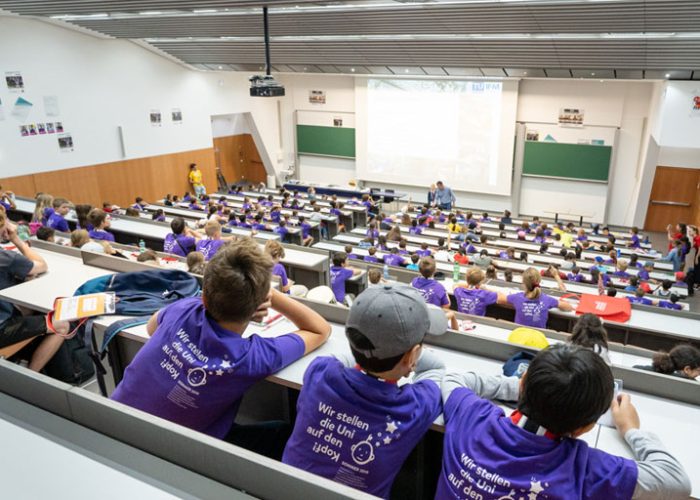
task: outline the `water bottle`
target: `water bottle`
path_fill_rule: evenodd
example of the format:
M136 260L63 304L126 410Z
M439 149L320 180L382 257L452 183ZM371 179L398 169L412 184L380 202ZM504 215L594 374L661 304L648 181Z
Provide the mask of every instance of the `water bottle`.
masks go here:
M139 242L139 253L143 253L146 251L146 247L145 243L143 239L140 239Z
M383 276L385 280L388 280L389 278L389 266L386 264L384 264L383 269Z
M452 278L455 283L459 281L460 277L460 264L456 261L454 261L453 268L453 276Z

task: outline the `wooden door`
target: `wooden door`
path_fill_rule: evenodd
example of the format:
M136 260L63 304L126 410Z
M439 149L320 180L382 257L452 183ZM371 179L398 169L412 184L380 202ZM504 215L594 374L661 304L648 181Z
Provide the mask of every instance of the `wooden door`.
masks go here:
M644 230L665 232L668 224L685 223L698 225L700 216L700 169L665 167L659 166L656 170L654 181L649 201Z

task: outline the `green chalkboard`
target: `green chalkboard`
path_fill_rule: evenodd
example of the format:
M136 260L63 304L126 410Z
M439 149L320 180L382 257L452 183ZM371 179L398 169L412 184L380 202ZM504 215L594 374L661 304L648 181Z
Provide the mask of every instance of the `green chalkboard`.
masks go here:
M533 175L551 177L557 177L604 182L608 182L612 150L612 146L572 144L548 142L526 141L524 150L523 175Z
M297 154L304 154L319 155L355 158L355 128L330 127L303 125L297 125Z

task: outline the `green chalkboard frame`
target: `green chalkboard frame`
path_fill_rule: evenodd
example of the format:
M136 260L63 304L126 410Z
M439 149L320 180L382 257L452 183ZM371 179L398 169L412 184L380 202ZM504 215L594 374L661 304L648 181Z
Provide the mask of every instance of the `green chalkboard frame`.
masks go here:
M298 125L296 126L297 154L328 156L347 158L355 158L356 154L355 133L355 128L332 127L305 125Z
M612 146L532 141L525 141L523 160L523 176L530 176L559 178L604 183L609 181L611 159L613 150Z

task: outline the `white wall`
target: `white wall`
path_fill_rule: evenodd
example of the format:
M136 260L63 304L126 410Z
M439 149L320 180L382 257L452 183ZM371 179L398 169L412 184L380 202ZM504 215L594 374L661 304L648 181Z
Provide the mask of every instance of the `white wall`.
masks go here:
M573 139L578 134L584 139L595 138L598 134L607 139L614 128L619 128L610 177L611 191L608 197L606 185L568 181L524 178L521 193L521 213L534 214L547 210L575 211L596 214L595 220L601 220L606 200L608 204L608 223L631 226L635 213L634 194L638 189L641 168L647 150L644 145L645 127L655 109L651 104L655 86L660 84L649 82L605 82L585 80L525 80L521 82L518 105L518 121L527 122L531 128L537 127L541 134L552 131L563 137L562 142L577 142ZM561 129L555 125L560 108L579 108L585 112L583 129Z
M212 134L214 138L225 137L234 135L249 134L252 132L248 122L248 116L244 113L237 113L235 114L212 116L211 121Z
M251 112L264 146L262 155L267 167L278 167L277 157L280 149L276 98L249 98L247 75L234 73L207 73L192 71L128 41L101 39L31 19L0 16L0 71L20 71L25 79L25 94L11 94L4 83L4 73L0 88L4 119L0 124L0 176L10 176L204 148L212 147L211 115ZM55 135L21 138L19 132L20 124L62 121L66 132L72 133L75 149L72 153L60 153ZM28 119L20 121L11 115L13 102L20 95L34 104ZM46 117L43 104L43 96L58 96L60 117ZM158 108L163 114L162 127L152 127L149 121L149 111ZM170 119L171 108L181 108L184 123L175 126ZM127 156L122 156L117 126L123 126Z

